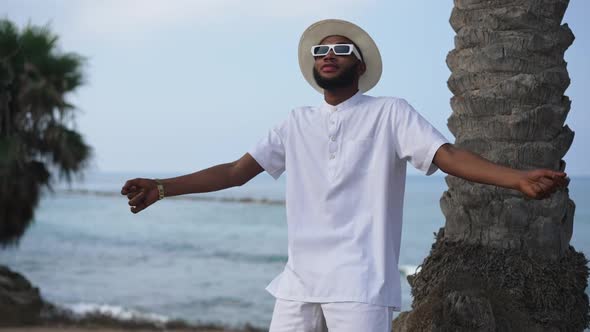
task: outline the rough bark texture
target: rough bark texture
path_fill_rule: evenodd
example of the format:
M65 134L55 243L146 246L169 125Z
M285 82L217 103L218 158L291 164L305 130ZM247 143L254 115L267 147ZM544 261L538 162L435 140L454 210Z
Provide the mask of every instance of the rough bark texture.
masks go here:
M525 252L512 249L502 249L445 240L444 229L441 229L429 257L425 260L419 273L408 277L414 298L412 311L402 313L394 322L394 331L564 331L582 331L588 323L588 298L584 292L587 285L588 272L586 258L571 247L558 260L530 256Z
M516 191L472 183L447 175L448 189L440 200L446 222L420 272L410 279L414 296L413 311L401 314L393 326L396 331L582 331L590 322L588 298L585 293L588 275L587 259L568 244L572 236L575 205L565 189L544 200L528 200ZM565 170L563 158L572 143L574 134L564 123L571 101L563 94L570 82L563 53L575 39L571 30L561 22L568 4L568 0L455 0L450 22L456 33L455 48L448 54L447 63L452 73L447 83L453 94L451 105L453 112L448 121L448 126L456 139L455 144L479 154L497 163L521 169L545 168Z
M563 95L570 82L563 55L566 49L573 41L574 37L568 26L560 24L568 2L560 0L477 1L456 1L450 22L456 32L455 49L448 54L447 63L452 72L448 85L454 95L451 101L453 112L447 123L456 140L455 144L475 152L495 162L520 169L541 168L564 169L562 159L571 145L574 134L564 123L571 104L569 98ZM449 189L441 198L441 207L446 218L445 238L452 241L462 241L498 248L508 248L528 251L531 255L559 258L568 250L575 206L565 191L541 201L525 200L520 193L472 183L448 176Z

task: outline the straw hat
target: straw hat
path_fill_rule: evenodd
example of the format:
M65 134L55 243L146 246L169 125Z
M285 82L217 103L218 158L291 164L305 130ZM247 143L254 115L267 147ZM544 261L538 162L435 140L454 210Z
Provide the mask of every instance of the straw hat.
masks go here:
M315 23L308 27L302 35L299 43L298 54L299 64L302 74L310 85L319 92L323 94L323 89L318 86L313 76L313 68L315 60L311 53L311 47L320 43L326 37L334 35L338 35L346 37L355 43L361 51L367 70L359 79L359 90L364 93L368 91L375 86L381 77L382 69L382 62L380 53L377 46L368 33L358 26L350 22L336 19L327 19Z

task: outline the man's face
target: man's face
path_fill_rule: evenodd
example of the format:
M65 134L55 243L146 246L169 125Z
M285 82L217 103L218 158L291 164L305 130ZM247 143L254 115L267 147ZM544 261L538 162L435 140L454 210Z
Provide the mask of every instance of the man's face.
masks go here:
M347 87L358 82L358 78L365 72L365 65L353 54L342 56L336 56L331 49L328 54L324 56L315 57L313 72L316 83L321 87L328 90L338 88ZM330 36L323 39L319 44L352 44L351 40L342 36Z

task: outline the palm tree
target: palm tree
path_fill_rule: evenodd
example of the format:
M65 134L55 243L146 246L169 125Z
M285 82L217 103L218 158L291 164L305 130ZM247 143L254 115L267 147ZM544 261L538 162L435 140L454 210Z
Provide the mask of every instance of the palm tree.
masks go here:
M66 99L67 93L73 91L83 83L82 66L85 60L75 53L62 54L57 51L57 37L46 27L29 26L20 31L9 20L0 20L0 247L16 245L31 221L43 187L49 187L51 173L55 172L68 180L82 169L89 159L91 150L79 133L73 130L75 109ZM0 326L34 322L38 317L43 304L38 291L23 277L0 265Z
M400 314L394 324L394 331L581 331L590 323L588 297L585 293L588 276L587 259L568 244L572 235L575 206L565 189L544 200L530 200L511 190L472 183L447 175L448 189L441 199L441 207L446 219L445 227L438 232L430 254L422 264L420 272L409 278L414 298L411 311ZM564 156L572 143L574 134L564 123L571 101L563 94L570 82L563 53L575 39L571 30L561 22L569 0L455 0L450 22L456 33L455 48L448 54L447 63L452 73L447 84L454 95L451 100L452 113L447 124L456 139L455 145L468 149L498 163L521 169L542 168L565 169Z
M41 188L49 184L50 170L57 171L60 176L70 180L72 175L80 171L90 156L90 148L75 130L70 129L74 123L73 113L75 109L66 99L67 93L73 91L83 83L82 65L84 61L79 55L72 53L61 54L57 52L57 37L46 27L29 26L20 31L9 20L0 20L0 208L0 245L16 244L33 218L33 211L39 199Z

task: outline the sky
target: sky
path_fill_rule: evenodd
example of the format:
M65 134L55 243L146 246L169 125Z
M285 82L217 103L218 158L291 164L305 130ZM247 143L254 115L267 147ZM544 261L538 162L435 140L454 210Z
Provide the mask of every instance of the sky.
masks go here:
M318 105L323 97L308 85L299 71L297 59L297 47L301 33L311 24L321 19L334 18L349 20L363 27L375 39L383 58L384 67L381 81L367 94L375 96L392 96L404 98L449 139L455 140L447 128L447 120L452 111L449 104L451 94L446 85L450 72L445 63L446 54L452 50L454 33L448 22L453 5L452 1L415 0L411 1L374 0L300 0L294 1L256 0L2 0L0 16L11 20L21 27L29 23L36 25L50 24L51 28L60 38L60 50L67 52L75 52L87 58L85 69L86 84L68 97L77 106L76 127L93 148L94 155L89 169L101 171L184 174L238 159L294 108L303 105ZM571 0L563 22L568 24L577 38L565 54L572 83L566 93L572 100L572 108L565 123L575 131L574 143L565 158L569 175L590 175L588 145L590 141L590 62L590 0Z

